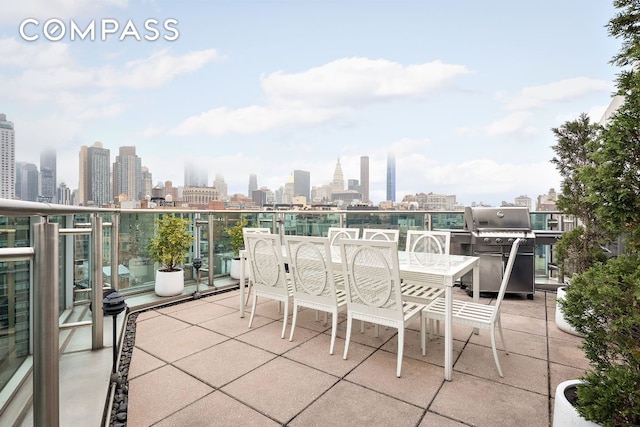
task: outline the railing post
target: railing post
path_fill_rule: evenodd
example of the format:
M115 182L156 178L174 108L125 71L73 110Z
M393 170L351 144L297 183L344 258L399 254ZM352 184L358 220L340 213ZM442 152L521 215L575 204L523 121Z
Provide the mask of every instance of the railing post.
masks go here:
M34 426L38 427L43 426L57 427L59 423L59 323L58 266L58 224L46 222L45 218L45 222L34 224L34 242L35 252L33 269L35 276L33 291L33 335L34 339L33 348L33 398Z
M115 290L119 290L119 213L113 213L111 220L111 237L110 241L111 245L111 288Z
M209 272L208 277L208 286L213 287L214 285L214 280L215 266L214 262L215 256L214 227L214 215L211 213L209 213L208 218L208 229L207 227L208 235L208 246L209 244L208 259Z
M91 293L92 315L92 350L102 349L104 345L103 336L103 315L102 308L103 286L102 253L103 255L103 222L101 217L95 214L91 218L91 254L90 258L91 278L91 283L92 289Z

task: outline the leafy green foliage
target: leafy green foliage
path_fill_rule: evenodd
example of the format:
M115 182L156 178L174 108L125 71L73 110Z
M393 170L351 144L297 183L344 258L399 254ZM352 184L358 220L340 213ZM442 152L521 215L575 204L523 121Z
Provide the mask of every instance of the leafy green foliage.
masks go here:
M566 320L584 336L582 347L590 363L592 369L583 376L584 383L578 387L578 411L585 418L610 426L640 425L640 255L623 255L604 263L595 265L582 274L573 277L564 299L560 301Z
M243 228L248 227L248 221L246 218L242 218L236 222L234 226L227 228L225 231L230 238L230 243L234 256L237 257L239 256L239 251L244 247Z
M562 186L558 201L558 206L565 214L574 215L579 221L580 225L575 229L564 234L557 245L557 259L563 274L570 276L575 273L581 273L595 263L604 261L604 254L601 248L610 238L602 222L597 215L598 202L589 197L592 191L591 182L594 172L597 165L592 156L596 146L596 142L603 132L603 128L597 124L591 123L589 117L583 113L576 120L565 122L561 127L552 129L558 142L552 147L556 155L552 160L562 177Z
M162 271L178 271L180 265L191 248L194 240L193 236L189 231L189 220L172 215L165 215L155 220L156 233L149 241L148 247L149 255L154 261L158 262L163 266Z

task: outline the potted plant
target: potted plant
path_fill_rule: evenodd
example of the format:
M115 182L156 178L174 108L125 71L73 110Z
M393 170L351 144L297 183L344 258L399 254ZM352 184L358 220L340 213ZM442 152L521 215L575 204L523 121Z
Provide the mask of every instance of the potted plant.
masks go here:
M240 263L239 252L244 246L244 242L243 229L248 226L248 221L246 218L242 218L236 222L234 226L230 227L225 230L230 239L230 244L233 255L230 271L230 277L236 280L240 278Z
M583 273L573 277L564 299L560 301L567 321L584 337L581 346L592 368L576 381L559 385L556 394L556 400L561 402L566 398L582 418L606 426L621 426L640 425L640 256L636 254L623 254L604 263L596 264ZM567 425L561 420L554 414L554 426ZM563 415L563 410L558 408L558 416Z
M615 65L632 66L618 75L616 96L623 102L609 116L600 133L583 147L589 162L576 168L576 174L584 188L585 199L596 222L620 243L617 252L603 262L596 261L584 271L572 277L564 299L559 302L567 320L583 337L581 346L590 364L590 370L575 382L565 381L556 388L554 412L554 426L581 425L588 421L607 426L621 426L640 425L640 189L640 158L638 154L640 127L637 120L640 113L640 74L637 65L640 61L640 52L637 48L637 30L640 20L637 11L637 2L613 1L620 11L608 24L609 33L614 37L623 39L622 48L612 61ZM565 401L567 384L576 390L575 418L558 419L556 415L567 415L558 405Z
M156 271L155 291L158 296L169 296L181 294L184 289L184 273L180 266L193 245L194 237L189 231L189 220L171 214L165 215L155 220L156 231L154 235L150 240L148 246L149 255L151 259L160 264L160 268Z
M564 233L555 246L556 257L560 272L560 277L566 277L569 285L573 275L583 273L593 264L607 260L602 248L608 239L608 235L597 215L596 201L589 197L588 181L591 175L584 173L595 165L591 148L603 131L602 125L590 122L589 116L583 113L576 120L565 122L561 127L552 129L558 143L552 147L556 155L550 162L555 164L562 178L562 185L557 204L565 215L573 215L576 220L576 227ZM555 318L556 324L560 330L576 335L580 335L565 319L560 302L566 292L567 286L562 286L557 289L557 300Z

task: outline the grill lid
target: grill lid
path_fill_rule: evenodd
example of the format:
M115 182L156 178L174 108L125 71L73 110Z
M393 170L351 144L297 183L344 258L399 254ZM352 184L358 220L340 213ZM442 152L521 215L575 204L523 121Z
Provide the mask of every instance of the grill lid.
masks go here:
M531 225L529 211L527 207L465 207L465 228L470 231L472 235L479 236L528 236L531 230Z

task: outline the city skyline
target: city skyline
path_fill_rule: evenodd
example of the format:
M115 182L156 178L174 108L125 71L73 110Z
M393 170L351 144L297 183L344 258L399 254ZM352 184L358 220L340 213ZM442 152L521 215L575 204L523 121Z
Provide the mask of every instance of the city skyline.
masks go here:
M340 158L346 179L357 178L362 155L369 158L369 197L374 204L386 199L386 154L395 152L396 199L423 191L457 195L461 204L480 202L496 205L524 194L532 198L560 185L559 175L551 162L555 140L551 130L585 112L597 123L610 103L617 69L609 63L620 43L607 35L605 25L615 12L611 2L543 1L534 4L503 1L447 3L412 1L340 2L286 2L278 0L230 2L135 2L124 0L82 2L32 0L3 4L0 16L0 108L16 126L16 161L38 164L38 153L49 147L58 152L58 180L75 189L79 184L78 147L100 141L115 154L120 146L133 146L156 181L184 182L184 164L190 160L201 162L211 176L223 174L230 194L246 192L248 174L256 173L260 185L277 190L294 170L310 171L311 186L330 184L336 157ZM175 20L176 38L163 29L158 38L121 37L127 21L141 29L150 17L163 22ZM72 40L72 24L86 30L92 22L99 31ZM115 35L101 34L99 25L107 19L121 26ZM66 33L48 35L48 22Z

